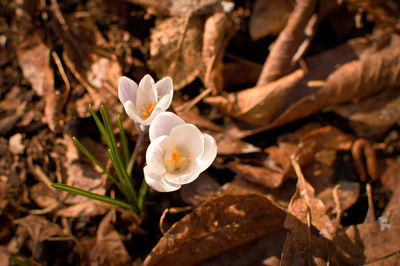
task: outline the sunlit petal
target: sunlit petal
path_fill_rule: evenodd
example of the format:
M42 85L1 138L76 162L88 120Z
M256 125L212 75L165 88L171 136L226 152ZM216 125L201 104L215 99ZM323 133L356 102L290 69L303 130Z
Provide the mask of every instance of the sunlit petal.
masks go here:
M149 167L153 173L160 175L162 175L166 173L166 167L165 169L164 158L165 152L171 149L172 148L171 139L169 136L160 136L162 137L158 138L152 142L150 144L147 149L146 154L146 160Z
M161 174L161 176L156 174L152 172L148 166L144 166L144 174L146 183L153 189L159 192L169 192L177 190L182 186L179 184L174 184L166 181L166 180Z
M122 103L124 103L128 100L133 101L131 102L136 103L136 98L138 89L138 85L132 80L124 76L122 76L119 80L118 92L119 98Z
M182 124L175 127L171 130L169 134L172 139L172 145L181 149L184 149L185 156L189 157L191 160L195 160L201 157L204 151L204 140L202 134L199 129L195 126L191 124Z
M171 112L164 112L160 114L153 120L149 130L149 135L150 141L152 141L156 138L163 135L169 135L171 129L181 124L185 124L184 120L175 114Z
M214 138L207 134L203 134L204 144L204 152L202 156L198 159L199 163L198 171L202 172L210 166L215 159L217 155L217 146L216 142Z
M147 74L142 79L139 84L138 92L137 94L136 107L138 111L141 110L141 107L146 107L146 105L150 103L155 104L156 104L158 99L157 92L154 81L151 76Z
M143 120L140 116L138 116L136 109L133 103L129 100L124 103L124 107L125 111L131 119L140 124L143 124L144 121Z
M171 78L169 77L164 77L164 78L160 80L155 84L157 91L159 100L163 97L168 95L169 102L167 103L168 107L171 103L171 102L173 95L174 90L173 89L173 82Z

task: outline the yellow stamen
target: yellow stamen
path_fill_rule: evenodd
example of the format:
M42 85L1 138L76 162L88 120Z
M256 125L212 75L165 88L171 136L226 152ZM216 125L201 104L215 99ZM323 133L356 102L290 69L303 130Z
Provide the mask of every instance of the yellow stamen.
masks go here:
M174 166L175 170L179 169L179 165L183 163L186 159L186 157L181 157L181 156L178 152L177 148L174 146L172 150L171 159L172 160L165 160L165 162Z
M144 119L147 119L151 114L156 104L152 102L148 102L150 103L147 103L145 107L144 106L140 106L140 108L144 111L142 112Z

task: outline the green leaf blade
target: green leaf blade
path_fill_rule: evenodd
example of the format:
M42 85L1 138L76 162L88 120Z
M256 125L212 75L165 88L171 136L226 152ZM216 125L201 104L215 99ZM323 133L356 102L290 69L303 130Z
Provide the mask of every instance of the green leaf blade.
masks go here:
M100 201L114 205L122 208L131 210L135 210L135 207L125 202L115 199L110 198L110 197L91 192L81 189L63 184L57 183L51 183L50 185L55 188L61 190L71 193L86 197L92 199Z

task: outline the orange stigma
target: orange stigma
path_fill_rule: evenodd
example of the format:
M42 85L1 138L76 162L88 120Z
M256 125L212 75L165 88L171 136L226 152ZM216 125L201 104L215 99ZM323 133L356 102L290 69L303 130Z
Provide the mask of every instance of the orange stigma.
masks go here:
M142 112L144 119L147 119L151 114L156 104L152 102L148 102L150 103L147 103L145 107L144 106L140 106L143 111Z
M174 146L172 150L171 160L165 160L165 162L174 166L175 170L179 169L179 165L183 163L186 159L186 157L181 157L181 156L178 152L177 148Z

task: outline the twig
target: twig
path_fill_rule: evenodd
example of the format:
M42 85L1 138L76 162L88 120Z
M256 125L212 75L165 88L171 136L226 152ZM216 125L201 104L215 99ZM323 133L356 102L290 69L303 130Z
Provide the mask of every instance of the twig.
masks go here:
M187 111L191 109L192 108L205 97L212 92L212 88L210 87L209 87L193 99L192 100L177 108L176 109L177 111L182 113Z
M70 84L68 78L66 74L63 66L59 57L56 52L52 51L51 54L56 64L60 74L65 84L66 88L66 92L69 93L70 89Z
M368 204L369 206L367 215L366 219L364 223L369 223L376 222L376 219L375 214L373 201L372 192L371 184L369 183L366 184L366 189L368 200Z
M341 185L339 184L335 186L333 190L333 198L336 206L335 207L336 213L335 228L337 229L338 225L339 226L341 219L341 218L343 211L341 207L339 194L341 187Z
M169 213L174 214L189 211L193 209L193 207L191 206L188 206L184 207L180 207L166 208L163 212L160 218L159 222L159 226L160 230L163 235L165 234L164 226L164 222L166 215L167 214Z

